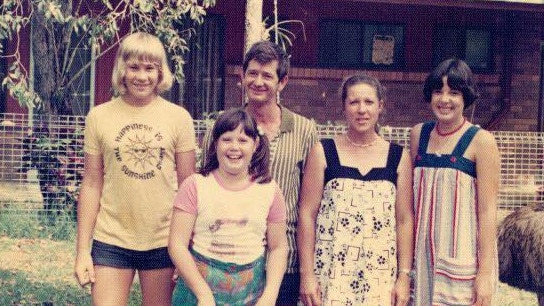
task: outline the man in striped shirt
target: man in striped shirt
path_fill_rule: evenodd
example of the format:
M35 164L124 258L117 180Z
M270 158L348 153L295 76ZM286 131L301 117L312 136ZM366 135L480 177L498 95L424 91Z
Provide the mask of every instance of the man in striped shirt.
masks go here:
M284 277L276 305L296 305L299 294L299 285L298 256L296 249L295 233L297 220L299 193L303 169L309 150L318 140L315 122L289 110L278 102L278 94L284 89L288 80L289 58L285 51L276 44L266 41L255 43L246 54L243 62L242 85L247 98L246 110L251 114L270 142L271 162L270 166L272 175L281 188L286 201L287 211L287 233L289 249L287 272Z

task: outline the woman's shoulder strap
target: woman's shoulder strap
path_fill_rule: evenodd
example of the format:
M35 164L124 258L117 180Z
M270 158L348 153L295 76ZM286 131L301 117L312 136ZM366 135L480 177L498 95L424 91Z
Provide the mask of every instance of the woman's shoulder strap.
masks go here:
M390 143L390 145L388 155L387 163L386 167L390 169L397 169L401 159L403 151L403 147L401 145L394 143Z
M435 122L431 121L427 121L429 122L424 122L421 128L419 139L418 155L424 155L422 154L426 153L428 144L430 137L431 132L435 126Z
M472 140L476 134L481 128L479 126L473 125L468 129L466 130L459 140L459 141L454 149L452 153L452 155L457 156L463 156L466 150L470 144Z
M323 147L324 153L326 159L327 165L327 167L330 167L334 165L339 165L339 159L336 147L334 140L330 138L325 138L327 139L321 139L320 141Z

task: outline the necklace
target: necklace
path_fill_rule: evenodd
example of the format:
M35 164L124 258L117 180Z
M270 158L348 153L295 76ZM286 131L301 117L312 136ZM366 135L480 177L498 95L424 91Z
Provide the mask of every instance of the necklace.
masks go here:
M461 124L453 130L449 132L441 132L439 128L439 123L437 123L435 129L436 129L436 133L440 136L444 137L449 136L455 133L461 129L464 125L466 121L466 118L463 117L463 120Z
M347 133L345 135L347 142L353 146L363 148L372 146L378 141L379 137L374 137L376 138L372 141L368 143L359 143L352 141L349 137Z

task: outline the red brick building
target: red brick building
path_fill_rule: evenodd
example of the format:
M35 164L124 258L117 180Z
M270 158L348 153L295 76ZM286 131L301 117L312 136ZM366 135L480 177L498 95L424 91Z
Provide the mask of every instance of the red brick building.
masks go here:
M467 60L477 75L481 96L474 110L474 122L494 130L536 131L544 129L542 105L542 78L544 30L544 5L521 1L411 0L309 0L302 1L278 0L279 20L299 20L304 23L306 37L304 41L301 27L295 23L288 23L285 27L298 35L290 49L291 65L290 80L282 95L282 103L292 109L321 123L343 119L337 90L343 78L355 72L365 71L379 78L388 87L388 96L383 124L394 126L408 126L433 117L422 99L422 83L426 75L438 62L447 57L456 56ZM186 68L187 81L185 86L177 86L171 93L170 99L184 105L198 118L205 112L241 104L241 92L239 82L244 40L245 0L217 0L217 5L208 12L208 17L197 38L199 48L193 47ZM94 72L94 91L87 94L94 98L92 105L109 100L112 52L96 61ZM0 112L23 112L14 101L4 97ZM263 15L273 17L272 1L264 1ZM471 118L473 111L469 109L466 115Z

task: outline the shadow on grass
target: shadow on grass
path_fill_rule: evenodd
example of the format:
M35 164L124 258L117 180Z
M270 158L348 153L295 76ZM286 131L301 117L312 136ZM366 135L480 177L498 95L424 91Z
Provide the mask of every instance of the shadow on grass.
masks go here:
M31 305L50 306L91 305L90 290L81 288L74 285L68 285L64 283L54 284L49 283L33 282L28 280L29 276L24 273L5 270L0 270L0 305ZM132 289L128 305L141 305L141 295L138 286L134 285Z

